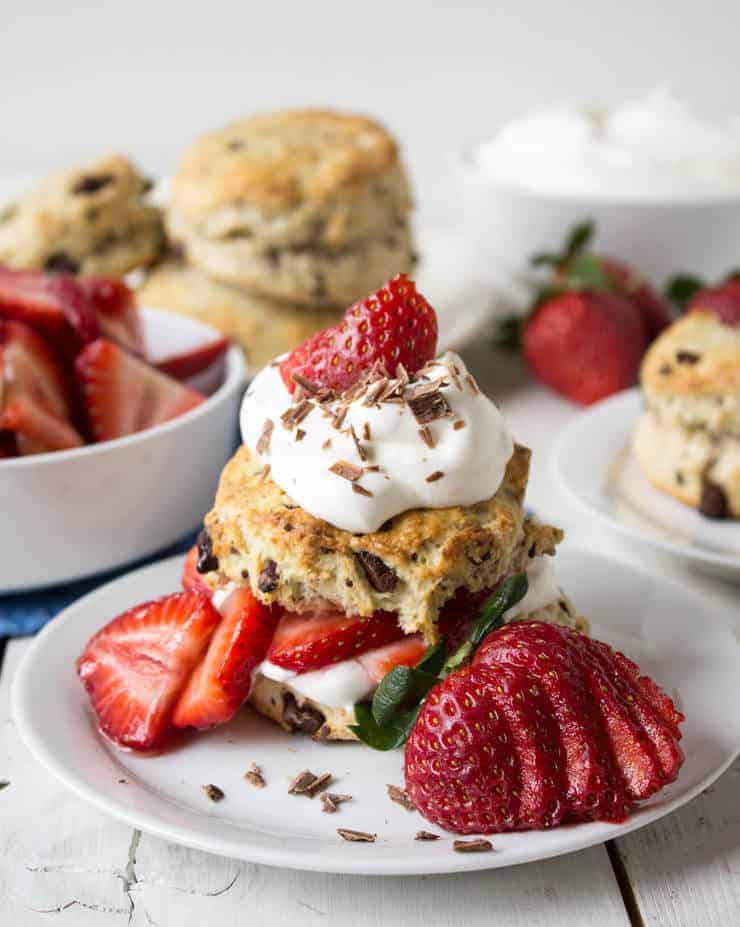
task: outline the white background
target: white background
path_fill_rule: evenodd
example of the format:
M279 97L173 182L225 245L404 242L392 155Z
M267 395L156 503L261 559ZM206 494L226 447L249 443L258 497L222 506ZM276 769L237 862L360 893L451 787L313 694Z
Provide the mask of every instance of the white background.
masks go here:
M384 119L402 139L421 199L432 195L447 153L488 134L499 121L533 105L565 99L607 102L642 93L661 81L709 116L738 112L740 1L727 0L699 3L688 0L524 0L436 2L432 0L302 0L202 0L196 3L185 0L0 0L0 113L2 117L0 173L30 173L114 149L129 150L154 174L170 170L183 146L198 132L245 113L287 105L322 104L364 111Z

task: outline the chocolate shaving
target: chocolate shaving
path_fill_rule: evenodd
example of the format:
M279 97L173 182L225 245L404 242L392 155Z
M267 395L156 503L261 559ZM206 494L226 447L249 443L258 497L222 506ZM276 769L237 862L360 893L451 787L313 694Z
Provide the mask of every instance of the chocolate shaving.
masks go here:
M330 472L352 482L357 480L362 476L363 468L344 460L338 460L329 468Z
M372 497L373 493L369 490L362 486L358 483L352 483L352 490L357 494L362 495L368 497Z
M368 465L362 468L364 472L380 472L381 469L379 465L374 464L372 465Z
M457 419L453 424L453 429L455 430L459 430L466 427L466 422L461 419Z
M306 433L304 430L300 428L296 430L295 435L295 441L298 442L302 440L305 437Z
M324 442L321 447L325 450L330 448L331 444L331 438L327 438Z
M439 379L417 382L407 388L404 393L404 399L408 402L436 393L444 383L444 379Z
M401 381L401 385L402 387L408 384L410 380L409 374L406 369L402 363L398 363L396 370L396 376L399 381Z
M429 449L433 449L436 445L433 435L429 427L426 425L419 429L419 434L422 439Z
M460 371L456 364L450 362L446 364L448 370L453 383L459 392L463 390L463 385L460 378Z
M268 451L272 434L274 429L274 423L271 419L267 418L264 423L262 431L256 445L256 450L259 455L262 455Z
M302 388L308 395L315 395L319 393L320 387L300 374L294 372L292 375L292 380Z
M334 412L332 418L332 424L335 429L340 429L348 411L348 405L345 404L338 407Z
M366 442L371 440L371 433L370 424L366 421L363 426L363 438Z
M197 546L198 554L196 564L196 569L198 573L203 574L217 570L219 566L218 558L214 554L212 546L212 540L207 530L204 527L199 533L197 539Z
M678 350L675 355L677 362L683 364L694 365L700 361L701 355L692 351L684 350Z
M302 400L297 404L290 407L281 415L281 421L286 429L290 429L302 422L314 408L313 403L308 400Z
M348 794L342 794L336 793L324 792L321 794L322 810L325 813L335 813L337 810L340 804L352 800L352 796Z
M493 850L493 846L491 842L481 838L470 840L455 840L453 843L453 849L458 852L468 853L473 852L485 852Z
M440 391L425 393L420 396L405 396L405 400L416 420L421 425L428 424L438 419L452 415L452 411L444 395Z
M267 479L271 471L271 466L269 463L264 466L260 472L259 477L260 481L263 482Z
M324 790L330 785L334 778L332 774L327 772L320 775L316 775L309 770L304 770L295 777L290 784L287 792L292 795L305 795L311 798Z
M415 835L414 839L420 841L435 841L440 839L440 835L424 830L420 830Z
M356 433L353 426L350 424L350 434L353 441L355 445L358 455L363 462L367 460L367 454L365 450L360 443Z
M400 805L407 811L415 811L416 807L405 790L393 784L387 784L387 794L391 801Z
M278 566L274 560L268 560L259 575L258 582L258 590L266 594L272 592L277 588L280 573Z
M206 796L213 802L220 802L225 796L225 794L221 788L213 784L203 784L201 787Z
M363 570L369 583L377 592L390 592L395 588L398 582L398 576L381 558L367 551L360 550L355 552L355 556Z
M244 775L244 779L256 788L263 788L267 785L261 769L254 761Z
M435 482L439 480L444 477L444 472L437 470L430 474L426 478L426 482L430 483Z
M375 834L342 828L338 828L337 833L341 838L349 842L365 842L372 843L376 841L377 835Z
M387 384L387 378L384 377L371 384L366 393L363 405L370 406L377 402L379 397L384 391Z
M470 373L466 373L466 380L472 391L476 395L480 394L480 389L474 377Z

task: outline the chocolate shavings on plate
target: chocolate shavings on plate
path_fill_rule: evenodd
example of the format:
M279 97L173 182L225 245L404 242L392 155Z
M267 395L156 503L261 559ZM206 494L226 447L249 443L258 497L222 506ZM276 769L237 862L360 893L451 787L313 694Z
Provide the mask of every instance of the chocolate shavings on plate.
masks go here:
M342 828L337 828L337 834L343 839L349 842L359 842L374 843L377 838L376 834Z

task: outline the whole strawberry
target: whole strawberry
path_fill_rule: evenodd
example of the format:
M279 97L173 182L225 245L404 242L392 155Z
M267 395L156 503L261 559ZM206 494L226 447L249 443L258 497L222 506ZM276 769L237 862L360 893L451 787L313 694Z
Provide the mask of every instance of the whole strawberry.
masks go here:
M343 391L357 382L362 373L378 362L382 363L390 374L394 374L400 363L411 374L435 357L438 329L435 311L417 291L414 283L403 274L399 274L370 296L348 308L341 322L336 326L317 333L293 351L280 365L282 378L291 393L295 387L294 375L298 375L318 386Z
M689 302L688 311L712 311L722 323L728 326L740 326L740 274L730 276L724 283L714 287L704 288L698 291Z
M644 323L637 308L623 296L605 291L591 290L576 290L559 293L542 300L524 323L521 337L523 354L526 363L538 378L557 392L578 403L588 405L633 385L636 381L640 363L646 344Z

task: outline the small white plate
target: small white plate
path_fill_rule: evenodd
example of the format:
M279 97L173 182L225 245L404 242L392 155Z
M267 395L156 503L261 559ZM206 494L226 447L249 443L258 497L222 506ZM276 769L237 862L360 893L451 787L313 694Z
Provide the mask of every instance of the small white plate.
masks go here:
M258 863L329 872L397 875L435 873L503 867L576 851L646 825L686 803L718 777L737 755L740 742L740 715L737 710L737 680L740 676L740 657L734 637L699 599L683 588L653 578L619 562L581 551L564 549L558 557L562 582L591 621L595 635L623 649L672 693L687 716L682 744L687 758L677 782L645 804L623 826L595 823L493 837L495 853L463 854L453 852L450 834L431 844L413 840L418 829L440 830L388 800L387 783L402 784L402 752L376 753L359 744L321 745L303 737L291 737L246 709L233 723L206 734L189 737L171 752L149 758L116 750L98 735L73 663L88 639L108 618L138 602L176 588L182 563L177 557L133 572L84 597L49 624L33 643L15 677L12 696L14 718L24 741L40 761L76 794L130 825L172 841L214 853ZM320 801L287 795L289 780L303 768L336 774L336 790L355 796L335 814L322 813ZM376 844L345 843L335 832L338 826L378 833ZM242 777L252 761L262 766L268 787L255 790ZM226 792L223 802L210 803L200 786L214 782Z
M643 473L632 451L632 435L642 408L640 389L634 388L601 402L580 414L562 433L553 448L551 466L554 479L561 489L579 508L631 540L646 543L690 562L706 571L737 581L740 577L740 520L711 520L652 486Z

